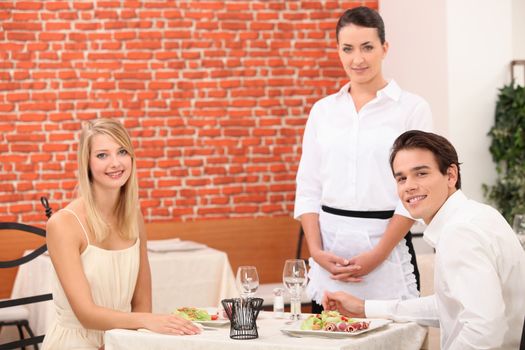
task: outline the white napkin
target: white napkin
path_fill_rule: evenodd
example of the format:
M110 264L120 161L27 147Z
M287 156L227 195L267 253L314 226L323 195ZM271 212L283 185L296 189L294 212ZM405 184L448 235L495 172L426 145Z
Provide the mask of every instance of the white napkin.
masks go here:
M203 244L192 241L184 241L177 238L173 238L175 239L157 240L147 241L147 249L152 252L160 252L181 251L185 251L201 249L208 247Z

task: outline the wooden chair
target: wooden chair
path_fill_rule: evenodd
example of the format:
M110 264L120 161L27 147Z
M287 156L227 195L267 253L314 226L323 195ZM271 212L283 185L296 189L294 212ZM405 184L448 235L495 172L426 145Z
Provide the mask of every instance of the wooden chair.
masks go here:
M304 231L302 227L302 225L300 225L299 228L298 241L296 251L296 259L301 259L302 255L303 247ZM308 261L307 258L306 261Z
M40 295L15 299L0 300L0 328L4 326L16 326L21 340L0 344L0 350L7 350L20 348L24 350L26 346L32 345L34 349L38 350L38 344L43 341L44 335L35 336L29 325L28 318L29 314L27 308L23 305L50 300L52 299L52 294L44 294ZM18 232L26 232L45 237L46 231L38 227L12 222L0 222L0 233L7 233L12 234ZM17 267L30 261L42 254L47 250L47 246L44 244L29 254L18 259L5 261L0 260L0 268L12 268ZM46 215L49 219L52 213L46 197L42 197L41 201L46 211ZM30 338L25 338L24 333L24 328L27 332Z
M520 348L521 350L525 349L525 318L523 321L523 330L521 332L521 337Z

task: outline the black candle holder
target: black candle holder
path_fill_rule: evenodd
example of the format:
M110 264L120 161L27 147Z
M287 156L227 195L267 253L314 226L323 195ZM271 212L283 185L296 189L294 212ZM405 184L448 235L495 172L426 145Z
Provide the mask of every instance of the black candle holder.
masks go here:
M240 339L242 340L258 338L258 334L256 322L259 312L262 308L263 300L262 298L236 298L232 299L225 299L221 301L225 311L230 321L230 338L235 339Z

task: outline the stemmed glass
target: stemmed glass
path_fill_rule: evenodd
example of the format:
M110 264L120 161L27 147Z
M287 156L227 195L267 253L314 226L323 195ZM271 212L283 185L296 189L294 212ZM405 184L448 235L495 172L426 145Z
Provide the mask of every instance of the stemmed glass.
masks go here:
M307 274L305 262L301 259L290 259L285 262L283 273L283 282L290 294L290 302L291 320L299 320L301 317L301 294L307 282Z
M236 281L241 295L242 299L246 299L254 296L258 288L259 284L259 280L257 272L255 266L240 266L237 271Z
M515 215L513 223L513 229L517 236L523 248L525 249L525 215L523 214L517 214L519 215Z

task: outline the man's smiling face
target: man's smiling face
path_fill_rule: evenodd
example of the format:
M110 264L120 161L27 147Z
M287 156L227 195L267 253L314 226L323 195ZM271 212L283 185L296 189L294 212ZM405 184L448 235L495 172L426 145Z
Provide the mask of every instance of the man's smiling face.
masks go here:
M402 149L397 153L393 162L393 170L397 185L398 194L404 205L412 217L418 219L423 219L427 225L444 203L456 190L455 186L457 179L457 168L454 164L448 168L446 174L442 174L439 169L437 162L432 152L428 150L419 148Z

